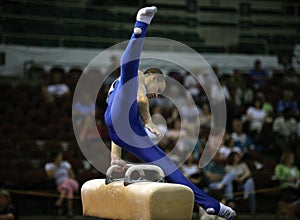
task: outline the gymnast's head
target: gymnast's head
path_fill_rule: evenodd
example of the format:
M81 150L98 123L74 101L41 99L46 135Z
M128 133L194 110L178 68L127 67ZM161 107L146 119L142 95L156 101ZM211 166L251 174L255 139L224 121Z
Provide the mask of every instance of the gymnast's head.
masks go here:
M161 70L157 68L148 68L144 73L145 81L144 81L146 89L147 89L147 94L148 98L155 98L166 89L166 83L163 74Z

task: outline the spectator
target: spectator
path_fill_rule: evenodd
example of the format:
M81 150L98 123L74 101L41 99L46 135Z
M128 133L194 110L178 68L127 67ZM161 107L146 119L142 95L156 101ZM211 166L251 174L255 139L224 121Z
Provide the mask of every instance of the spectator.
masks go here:
M243 198L244 200L248 200L250 213L253 214L256 212L255 186L254 180L252 177L251 171L250 170L246 163L242 162L241 159L240 155L236 152L232 152L228 157L228 162L226 166L225 167L226 174L223 178L221 182L217 185L219 189L225 186L226 186L227 190L227 196L231 196L229 195L233 193L233 179L237 185L237 189L239 190L243 190Z
M0 190L0 219L3 220L17 220L18 218L17 212L16 208L12 205L11 200L10 193L6 190Z
M221 145L221 146L218 151L219 158L222 160L226 161L228 157L232 152L236 152L241 155L242 155L242 151L240 147L235 146L235 143L232 137L227 135L224 135Z
M96 128L98 129L94 129L95 117L94 119L91 115L87 115L82 122L82 125L79 132L79 141L84 141L85 143L89 143L87 142L92 141L99 137L99 131L101 134L101 127L97 122L96 124Z
M184 175L189 179L196 185L199 187L200 187L200 183L202 179L201 176L200 170L198 164L194 162L194 160L193 155L190 155L187 160L182 166L181 168Z
M169 128L173 128L174 127L174 123L178 120L180 119L179 114L179 113L178 109L174 106L171 108L170 109L170 113L168 117L167 118L167 124Z
M223 186L219 185L225 176L226 173L225 170L224 162L220 160L219 159L217 155L202 169L202 170L204 178L203 177L202 186L204 187L208 187L207 191L217 191L215 190L221 191L225 190L225 195L226 201L223 202L233 208L235 208L235 204L233 200L232 187L232 185L224 185L224 189ZM234 179L229 176L225 177L231 178L231 182Z
M91 114L95 114L95 103L94 103L90 100L90 96L86 93L84 93L79 100L75 103L74 104L73 111L73 116L77 119L77 123L81 124L85 119L87 117L93 115Z
M230 78L229 85L230 83L230 89L233 93L233 94L235 93L237 89L242 87L243 89L245 86L245 81L241 72L240 69L235 69L234 68L233 73Z
M213 84L211 88L210 95L211 93L212 102L217 102L222 100L225 99L225 101L229 101L231 100L231 96L229 92L229 90L225 82L226 80L226 78L225 77L221 77L220 81L220 85L216 84Z
M192 152L192 156L194 160L198 160L199 159L200 151L202 151L202 143L195 132L197 130L196 129L192 127L194 126L186 127L183 126L181 130L179 130L179 134L178 139L179 138L176 143L176 147L174 148L174 152L181 158L188 158L190 153Z
M220 161L216 155L205 167L203 167L201 171L203 172L204 177L202 185L204 186L208 186L212 183L221 181L225 174L225 168L223 163L221 162Z
M292 66L291 66L287 68L286 73L285 75L284 73L283 83L288 86L297 86L299 82L298 76L296 74L295 68Z
M255 187L254 181L251 175L251 172L249 168L246 163L242 162L239 153L233 151L228 157L228 163L225 167L226 174L223 177L221 181L212 183L210 184L210 188L215 189L220 189L224 188L226 195L226 200L229 201L233 200L234 183L238 184L236 189L244 191L243 199L248 201L249 205L250 213L254 214L256 212Z
M168 129L166 135L170 140L175 141L179 138L180 135L186 135L186 130L182 129L181 128L181 121L182 120L178 119L174 121L173 126L172 128Z
M253 156L256 155L257 157L257 153L253 150L254 148L253 142L249 135L246 134L243 130L243 125L240 119L234 119L232 122L233 131L231 135L231 139L232 138L234 143L233 145L239 148L240 148L242 159L245 163L246 161L254 165L257 170L259 170L263 168L263 164L262 164L255 159L258 159Z
M275 167L275 176L278 181L279 181L279 185L282 189L281 190L281 196L280 200L278 204L279 209L278 212L280 213L284 213L284 214L289 211L288 209L288 205L298 199L300 194L299 190L300 172L298 168L294 165L294 153L290 151L286 152L284 152L281 157L280 162Z
M269 102L268 101L266 98L264 93L262 92L260 92L255 95L260 98L261 98L263 105L262 107L263 109L266 113L266 117L268 117L269 119L273 119L272 118L274 114L274 110L273 105Z
M181 109L180 116L183 122L183 124L189 124L193 122L196 122L198 117L201 110L195 103L192 97L187 95L185 99L185 103L181 106Z
M239 69L235 69L232 76L230 80L229 87L229 88L233 95L233 101L236 106L242 106L242 105L244 102L244 97L243 97L246 86L246 84L242 75Z
M241 120L239 119L234 119L232 122L232 127L233 131L231 135L232 138L235 146L238 146L242 152L246 152L250 147L253 143L252 140L249 135L246 134L243 130L243 124Z
M297 115L299 114L299 110L297 102L293 98L294 95L292 91L288 90L284 90L283 93L283 98L278 101L277 106L277 112L278 114L282 114L285 109L288 108L292 109L294 114Z
M63 160L63 156L62 152L53 152L51 156L52 162L50 162L45 165L45 169L46 173L49 178L55 178L56 186L57 184L57 189L59 193L59 197L55 203L56 206L58 210L58 214L61 215L63 210L62 209L62 204L64 199L67 198L67 202L68 216L71 217L73 216L73 202L74 192L78 191L79 186L78 182L75 180L75 176L72 168L70 163L67 161Z
M207 103L204 103L201 108L203 110L201 111L200 112L199 118L200 120L200 128L211 128L212 118L210 107Z
M254 102L253 106L249 106L247 109L246 114L246 122L250 123L249 124L249 131L252 135L252 137L256 136L261 131L263 124L266 119L266 113L263 109L262 107L263 104L261 99L257 97L254 101Z
M52 78L50 83L47 85L42 86L42 92L44 95L47 101L52 102L50 101L54 101L55 98L64 97L62 96L67 96L70 94L70 90L68 85L62 81L63 77L61 72L54 71L51 75Z
M243 97L243 103L246 108L250 106L253 103L254 99L254 92L253 88L249 82L247 84L246 82L246 87L244 89L243 94L244 92Z
M262 69L261 64L261 62L258 58L254 63L254 67L250 72L249 76L252 83L253 87L257 89L258 88L262 87L266 84L269 79L269 75L266 71Z
M199 83L195 77L191 74L188 72L187 72L184 77L183 85L184 85L186 89L187 87L188 92L190 93L193 98L197 98L199 95L200 94Z
M284 152L281 157L280 163L276 165L275 170L275 175L276 179L280 182L280 186L283 187L292 187L296 188L299 187L300 176L300 172L298 168L294 165L294 161L295 157L293 152L289 151L290 152Z
M184 76L184 74L179 71L175 70L173 70L169 72L168 71L167 76L168 76L172 78L182 84L183 84Z
M293 117L293 113L292 109L288 108L285 108L282 115L279 115L279 116L275 118L273 125L273 130L276 134L274 138L275 138L276 145L280 148L282 152L286 151L290 141L296 138L297 134L297 122L295 118Z

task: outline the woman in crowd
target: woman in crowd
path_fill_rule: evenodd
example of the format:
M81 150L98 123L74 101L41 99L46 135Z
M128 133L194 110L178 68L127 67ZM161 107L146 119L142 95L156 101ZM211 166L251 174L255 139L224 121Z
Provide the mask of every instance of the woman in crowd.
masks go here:
M78 182L75 180L75 176L72 168L70 163L67 161L63 160L63 156L62 152L54 152L51 156L52 162L47 163L45 166L46 173L49 178L55 178L56 186L57 184L57 189L59 193L59 197L55 203L58 209L60 215L61 213L62 215L62 204L64 199L67 198L68 217L72 217L73 215L73 202L74 192L78 191L79 186Z
M281 187L295 187L295 188L299 187L300 176L300 172L298 168L294 165L294 153L290 151L288 152L284 152L281 157L280 163L276 165L275 170L275 175L280 184Z
M225 167L226 174L225 174L220 182L215 182L210 184L210 188L215 189L220 189L224 188L226 195L226 201L232 201L234 197L233 195L234 189L234 183L238 191L243 189L243 199L248 201L250 213L253 214L256 212L256 208L255 189L255 184L251 174L251 172L247 164L241 161L241 157L239 153L234 151L229 154L228 159L227 165Z

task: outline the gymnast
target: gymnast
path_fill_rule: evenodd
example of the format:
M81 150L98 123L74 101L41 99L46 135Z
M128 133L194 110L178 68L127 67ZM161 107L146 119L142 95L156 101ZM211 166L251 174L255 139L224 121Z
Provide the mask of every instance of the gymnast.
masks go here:
M163 169L166 174L166 180L171 183L181 184L191 188L194 193L195 202L203 208L209 215L217 215L226 219L233 219L236 215L235 211L219 202L198 188L183 175L172 161L150 138L147 134L146 129L159 138L163 135L157 126L152 121L150 116L148 99L157 97L157 95L164 91L166 84L162 72L156 68L147 69L144 73L138 70L140 57L147 29L157 10L155 6L140 9L137 14L136 21L131 38L121 58L120 71L120 76L111 86L107 97L108 106L105 113L105 122L108 128L109 134L112 141L111 154L112 164L125 165L121 158L121 148L125 149L133 154L143 162L156 165Z

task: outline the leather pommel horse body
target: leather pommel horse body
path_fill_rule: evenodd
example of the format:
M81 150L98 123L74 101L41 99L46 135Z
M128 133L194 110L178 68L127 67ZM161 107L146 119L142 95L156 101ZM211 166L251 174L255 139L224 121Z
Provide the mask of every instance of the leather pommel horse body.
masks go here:
M96 179L85 182L81 189L81 196L84 216L88 216L111 219L134 220L189 220L192 218L192 214L194 202L194 196L191 189L183 185L159 182L137 181L133 183L127 184L122 181L114 181L107 184L107 179ZM125 177L125 180L129 178L134 168L127 170ZM149 165L145 168L145 165L141 165L137 170L141 170L146 169L154 165Z

